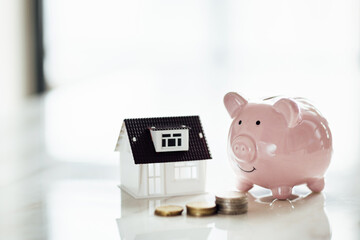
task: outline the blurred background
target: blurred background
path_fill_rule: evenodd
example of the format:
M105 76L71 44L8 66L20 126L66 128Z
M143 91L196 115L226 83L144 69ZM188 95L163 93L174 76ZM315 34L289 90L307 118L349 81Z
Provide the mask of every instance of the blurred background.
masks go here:
M208 164L208 186L226 184L232 181L226 155L227 133L231 121L222 103L223 96L230 91L237 91L250 100L276 95L299 96L310 99L328 120L333 134L334 156L328 173L341 177L360 170L359 158L360 108L359 56L359 0L307 0L303 1L263 0L173 0L128 1L118 0L11 0L0 0L0 185L5 206L0 208L1 215L12 213L13 218L1 223L0 228L5 236L22 239L35 225L45 229L31 234L46 239L68 239L73 225L67 223L72 216L77 219L87 208L74 210L74 202L81 205L91 199L89 204L107 203L106 207L99 207L97 214L112 213L114 208L119 208L118 198L111 198L107 190L118 184L118 154L113 152L123 118L188 115L200 115L214 160ZM94 219L82 227L101 224L103 230L90 237L103 237L108 227ZM16 233L12 230L34 218L29 228ZM341 183L334 181L333 185L328 184L326 189L341 189ZM24 209L29 215L20 214Z

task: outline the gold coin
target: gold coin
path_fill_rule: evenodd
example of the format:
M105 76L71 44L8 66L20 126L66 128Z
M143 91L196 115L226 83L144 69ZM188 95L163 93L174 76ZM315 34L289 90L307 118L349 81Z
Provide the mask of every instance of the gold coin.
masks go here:
M174 216L181 215L183 211L183 207L174 205L167 205L163 206L160 206L155 209L155 215L162 216Z
M187 203L186 205L187 209L201 210L208 209L214 209L216 207L215 203L211 202L208 202L205 201L201 202L195 202Z
M198 211L187 211L187 214L191 216L199 217L210 216L215 214L216 213L216 209L214 209L214 210L206 212Z
M215 203L211 202L192 202L187 204L186 203L187 213L188 215L195 216L207 216L212 215L216 213L216 207Z

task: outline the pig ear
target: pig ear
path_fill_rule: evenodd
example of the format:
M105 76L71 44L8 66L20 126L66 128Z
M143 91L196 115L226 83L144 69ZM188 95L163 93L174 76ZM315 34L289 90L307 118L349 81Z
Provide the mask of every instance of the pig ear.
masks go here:
M286 98L282 98L274 104L274 107L276 111L280 113L284 116L286 121L287 121L289 129L290 128L292 128L296 126L300 123L302 119L301 118L300 109L297 103L294 101L290 99Z
M228 92L224 97L224 104L227 110L231 117L232 118L234 118L236 116L236 112L242 108L248 103L247 100L242 97L238 94L234 92Z

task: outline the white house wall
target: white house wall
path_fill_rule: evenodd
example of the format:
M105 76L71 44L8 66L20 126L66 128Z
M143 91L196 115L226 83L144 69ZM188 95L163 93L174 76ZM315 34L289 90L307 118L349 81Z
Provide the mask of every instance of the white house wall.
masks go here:
M120 170L121 178L121 185L125 190L129 191L133 194L137 194L138 192L140 174L140 168L139 166L134 164L134 161L132 156L133 155L126 152L120 152L120 166L121 172Z
M204 192L205 188L206 172L206 161L197 161L199 165L198 166L198 177L195 179L189 179L175 180L174 177L174 163L166 163L165 166L166 175L165 186L165 190L167 195L183 195Z
M141 166L140 164L140 169L139 174L140 172L140 177L139 181L140 185L139 186L138 197L146 197L148 194L148 165L146 164L142 164Z
M130 144L128 140L128 136L125 128L124 134L121 136L120 143L120 177L121 187L128 192L133 195L137 195L139 191L140 169L140 165L136 165L132 154Z

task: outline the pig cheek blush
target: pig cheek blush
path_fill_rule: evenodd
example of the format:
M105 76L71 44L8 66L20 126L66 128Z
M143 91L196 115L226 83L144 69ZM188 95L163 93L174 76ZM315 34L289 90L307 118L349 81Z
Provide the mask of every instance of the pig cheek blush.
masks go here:
M295 185L306 184L311 191L316 192L322 191L324 187L324 175L330 163L332 152L332 138L330 129L327 121L310 102L303 98L270 97L261 101L250 102L235 92L230 92L224 96L224 104L231 118L239 120L232 122L229 133L228 142L228 154L231 165L238 176L237 189L242 192L248 191L255 185L270 189L274 197L281 200L288 199L292 193L292 189ZM250 174L256 170L254 161L257 167L261 166L261 174ZM242 117L246 116L246 122Z

